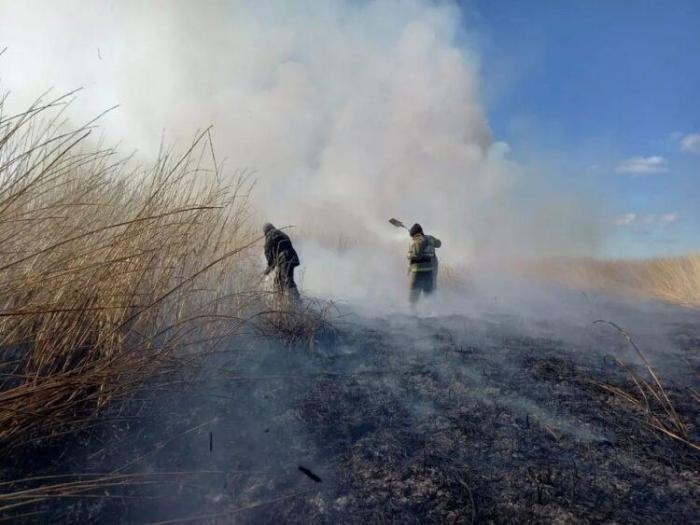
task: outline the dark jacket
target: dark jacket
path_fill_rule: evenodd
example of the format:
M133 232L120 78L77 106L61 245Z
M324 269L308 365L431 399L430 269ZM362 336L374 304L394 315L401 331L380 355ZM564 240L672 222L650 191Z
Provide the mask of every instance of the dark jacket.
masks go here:
M287 265L293 267L300 265L298 256L292 245L289 236L280 230L276 229L272 229L266 233L264 250L268 265L268 270Z

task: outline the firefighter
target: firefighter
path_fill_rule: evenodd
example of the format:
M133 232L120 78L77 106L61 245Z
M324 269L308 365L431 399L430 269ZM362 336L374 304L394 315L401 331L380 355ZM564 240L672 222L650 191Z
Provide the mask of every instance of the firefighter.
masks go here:
M265 236L265 243L264 250L268 266L263 274L267 275L276 269L274 284L277 294L294 302L299 302L300 298L298 289L294 279L294 268L300 265L299 258L294 248L288 235L275 227L270 223L266 223L263 228Z
M410 228L409 233L411 237L411 241L407 257L409 261L409 275L410 301L413 305L417 302L421 294L429 295L435 290L438 268L438 262L435 249L441 247L441 241L433 236L425 235L421 226L416 223Z

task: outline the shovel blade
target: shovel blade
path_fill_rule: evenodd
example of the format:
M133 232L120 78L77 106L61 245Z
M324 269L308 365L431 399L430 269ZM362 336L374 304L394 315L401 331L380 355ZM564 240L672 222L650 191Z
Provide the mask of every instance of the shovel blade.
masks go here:
M397 227L406 228L406 226L400 221L394 218L390 218L388 222L394 226Z

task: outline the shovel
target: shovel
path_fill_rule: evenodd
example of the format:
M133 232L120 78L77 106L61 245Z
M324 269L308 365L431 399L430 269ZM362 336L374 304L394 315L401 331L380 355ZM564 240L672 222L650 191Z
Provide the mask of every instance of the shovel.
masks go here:
M407 230L409 229L402 223L402 222L397 219L393 218L390 218L388 222L394 226L397 227L403 228Z

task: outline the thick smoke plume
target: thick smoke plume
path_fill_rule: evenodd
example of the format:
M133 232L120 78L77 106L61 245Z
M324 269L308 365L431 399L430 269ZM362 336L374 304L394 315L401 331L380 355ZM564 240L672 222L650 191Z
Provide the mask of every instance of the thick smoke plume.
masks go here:
M461 19L458 6L417 0L373 2L309 1L285 2L135 2L1 2L0 43L10 48L0 63L4 85L17 92L12 101L22 105L49 85L60 91L86 87L71 112L86 119L117 103L121 107L103 120L109 141L121 141L125 150L136 149L147 159L156 155L164 132L167 141L186 142L195 130L213 124L217 153L230 170L251 169L257 181L255 196L261 217L279 226L294 225L303 247L303 284L311 291L362 298L372 288L379 294L386 293L386 276L401 270L407 235L387 224L388 216L419 222L444 241L442 259L453 265L471 264L478 258L502 257L526 246L521 220L515 218L510 196L519 168L507 159L508 146L493 139L481 100L478 59L458 43Z

